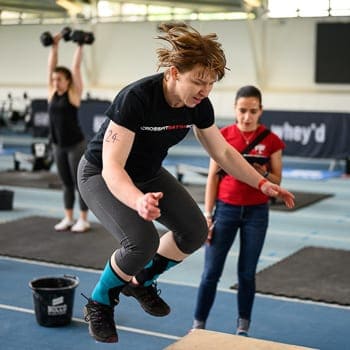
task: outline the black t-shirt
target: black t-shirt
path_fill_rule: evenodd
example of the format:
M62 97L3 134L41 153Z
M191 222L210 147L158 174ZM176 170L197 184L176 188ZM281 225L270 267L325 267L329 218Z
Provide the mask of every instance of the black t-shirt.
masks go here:
M199 104L192 108L187 107L173 108L168 105L165 99L162 85L163 73L144 78L127 86L119 92L106 112L107 117L98 132L90 142L85 155L90 162L102 169L102 142L110 120L134 132L135 136L133 145L126 163L125 169L133 181L144 181L153 177L159 169L170 147L180 142L186 135L193 125L203 129L211 126L214 122L214 111L210 101L207 97Z
M76 144L80 142L85 138L81 130L78 119L78 108L70 103L68 96L68 92L61 95L59 95L55 92L49 104L48 109L50 125L50 133L53 143L58 145L62 147L68 147Z

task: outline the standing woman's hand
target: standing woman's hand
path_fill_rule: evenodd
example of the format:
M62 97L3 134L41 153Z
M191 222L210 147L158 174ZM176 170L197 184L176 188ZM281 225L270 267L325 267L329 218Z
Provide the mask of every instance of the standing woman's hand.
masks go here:
M259 172L262 176L265 172L266 174L267 168L267 166L265 165L261 165L257 163L253 163L252 165L258 173Z
M208 233L206 242L209 246L210 245L214 234L214 230L215 222L212 217L206 217L206 219L208 227Z

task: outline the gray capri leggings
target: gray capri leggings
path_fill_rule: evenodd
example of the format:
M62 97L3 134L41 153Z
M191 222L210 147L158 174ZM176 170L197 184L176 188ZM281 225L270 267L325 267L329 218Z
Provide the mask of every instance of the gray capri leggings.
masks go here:
M99 169L82 157L78 169L78 184L81 195L90 209L109 232L117 239L121 246L116 252L115 257L118 266L125 273L132 276L137 274L153 257L157 251L159 244L159 234L153 223L140 217L136 211L125 205L114 197L107 187ZM192 197L176 178L162 167L157 175L152 179L145 182L134 184L143 192L163 192L164 196L160 201L161 217L156 220L173 232L175 242L180 250L186 254L190 254L202 246L207 237L208 230L206 221L200 209Z
M81 158L84 153L86 145L86 141L82 141L77 144L67 147L63 147L53 144L53 151L54 157L59 175L63 185L63 196L65 209L73 209L75 200L75 192L77 188L77 170L79 162ZM79 194L79 202L80 210L85 211L89 210L87 206Z

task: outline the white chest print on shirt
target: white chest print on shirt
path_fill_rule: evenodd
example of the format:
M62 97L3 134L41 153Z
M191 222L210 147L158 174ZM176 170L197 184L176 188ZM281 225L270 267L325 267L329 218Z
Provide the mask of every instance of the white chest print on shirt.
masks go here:
M263 154L266 148L266 145L262 144L259 144L255 146L254 150L255 150L257 154Z
M162 131L171 130L188 129L192 127L192 124L173 124L175 125L157 126L142 126L141 125L140 130L145 131L159 132Z

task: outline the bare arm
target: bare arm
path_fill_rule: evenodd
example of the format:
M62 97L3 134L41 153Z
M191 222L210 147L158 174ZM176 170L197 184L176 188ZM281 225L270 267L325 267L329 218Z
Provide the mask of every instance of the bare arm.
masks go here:
M76 49L73 56L72 67L71 66L72 74L73 84L72 88L75 95L76 94L79 98L80 101L83 89L83 83L81 73L81 65L83 57L83 45L77 45Z
M281 197L289 208L294 206L293 195L279 186L268 181L251 166L235 148L228 144L216 126L214 125L205 129L194 128L195 133L197 137L212 158L229 174L239 180L246 183L251 186L259 189L265 194L272 197Z
M209 170L206 184L205 193L205 201L204 206L205 214L207 218L210 218L215 206L215 203L217 195L219 180L219 176L217 173L219 169L219 167L217 163L212 159L210 159Z
M208 232L207 241L209 244L213 236L213 227L214 229L212 218L212 213L213 213L217 196L219 182L220 180L218 173L220 168L216 162L212 159L210 159L209 170L206 184L205 193L205 200L204 205L205 215L208 227Z
M54 92L53 89L52 78L52 74L57 65L58 61L58 49L59 41L61 37L59 34L58 34L53 37L53 43L50 48L48 59L48 87L49 101Z
M237 150L227 143L216 126L214 125L206 129L195 129L195 133L197 137L212 158L229 174L239 180L246 183L254 188L258 188L258 183L263 177L255 171L253 167L249 164Z
M134 133L131 131L110 121L109 125L104 136L102 154L103 165L102 174L108 188L115 197L130 208L135 210L143 218L150 221L160 217L160 211L158 207L159 200L161 199L163 194L160 192L144 194L137 188L125 170L125 165L134 141Z

